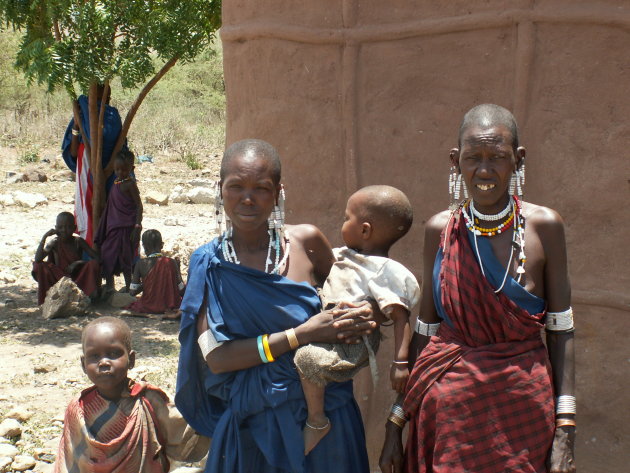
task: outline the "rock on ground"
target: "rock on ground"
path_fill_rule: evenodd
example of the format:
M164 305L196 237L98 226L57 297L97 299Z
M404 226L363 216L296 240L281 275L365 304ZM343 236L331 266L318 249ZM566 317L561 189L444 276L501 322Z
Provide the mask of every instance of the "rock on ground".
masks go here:
M133 296L128 293L119 292L115 292L108 300L109 305L116 308L123 308L136 301L136 297Z
M86 313L90 303L89 297L85 295L71 279L67 277L62 277L54 286L49 289L42 307L42 315L44 319L62 318L83 315Z
M11 468L16 471L23 471L31 469L36 466L36 460L32 456L28 455L17 455L14 459Z
M31 169L26 171L25 175L26 179L24 180L31 182L45 182L48 180L47 175L36 169Z
M187 197L183 186L179 185L178 185L173 188L169 197L169 200L174 203L187 203L188 201L188 197Z
M7 438L20 436L22 433L22 428L21 424L17 420L8 418L3 420L0 424L0 437L5 437Z
M33 414L29 410L24 407L18 407L11 410L6 416L8 418L14 419L20 422L25 422L31 418Z
M14 445L10 444L0 444L0 457L8 457L12 460L18 455L19 451Z
M0 472L2 473L9 472L11 469L11 465L13 461L13 459L9 457L0 457Z
M48 199L43 194L37 193L27 193L20 191L16 191L13 196L15 203L23 207L30 208L34 208L39 205L47 203Z
M169 196L165 194L155 191L151 191L146 194L145 198L145 202L162 206L168 205Z
M10 194L0 194L0 205L4 206L4 207L16 205L13 196Z
M214 203L215 199L215 193L213 189L205 187L195 187L186 193L188 200L194 204L209 204Z
M0 281L10 284L15 283L17 279L13 274L4 271L0 271Z

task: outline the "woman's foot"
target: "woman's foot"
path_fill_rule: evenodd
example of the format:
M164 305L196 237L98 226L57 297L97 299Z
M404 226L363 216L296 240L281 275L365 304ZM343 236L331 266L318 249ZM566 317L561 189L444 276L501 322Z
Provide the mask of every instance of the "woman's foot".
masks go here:
M305 450L304 448L304 454L308 455L312 449L316 447L319 442L327 435L331 428L331 424L328 418L324 416L323 419L307 419L303 432Z

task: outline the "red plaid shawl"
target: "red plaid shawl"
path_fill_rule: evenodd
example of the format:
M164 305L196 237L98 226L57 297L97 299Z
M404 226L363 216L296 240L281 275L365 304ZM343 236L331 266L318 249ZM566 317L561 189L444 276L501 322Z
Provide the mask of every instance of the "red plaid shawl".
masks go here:
M554 407L550 363L540 335L542 314L530 315L502 293L497 294L482 274L467 237L467 231L459 210L451 222L451 233L442 236L443 261L440 273L441 301L454 326L442 323L438 333L419 355L409 380L403 408L411 417L406 456L406 471L414 473L472 472L476 473L545 472L545 461L554 433Z
M161 473L169 471L169 463L162 446L163 441L159 436L157 419L151 402L159 402L166 403L168 399L162 391L145 383L131 384L129 395L122 398L116 403L102 397L94 386L83 391L79 397L71 402L66 411L64 429L54 467L54 473Z

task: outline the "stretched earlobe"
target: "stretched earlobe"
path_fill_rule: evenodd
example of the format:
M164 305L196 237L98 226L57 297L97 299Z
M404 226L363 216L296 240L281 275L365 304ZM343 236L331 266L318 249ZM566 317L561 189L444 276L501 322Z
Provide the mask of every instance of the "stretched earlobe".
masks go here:
M458 147L450 149L449 158L451 165L452 166L456 168L459 173L459 159L460 151Z
M523 165L526 155L526 150L523 146L519 146L516 151L515 158L516 156L516 169L521 169L519 168Z

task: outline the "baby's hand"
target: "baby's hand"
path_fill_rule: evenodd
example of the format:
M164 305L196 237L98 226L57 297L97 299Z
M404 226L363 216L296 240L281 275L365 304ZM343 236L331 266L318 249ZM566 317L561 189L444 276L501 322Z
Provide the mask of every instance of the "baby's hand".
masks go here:
M409 376L409 372L407 364L401 364L393 363L390 370L390 378L392 385L392 389L401 394L403 393Z

